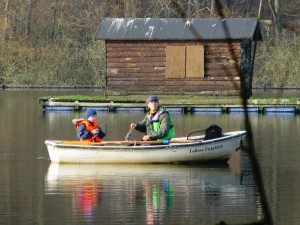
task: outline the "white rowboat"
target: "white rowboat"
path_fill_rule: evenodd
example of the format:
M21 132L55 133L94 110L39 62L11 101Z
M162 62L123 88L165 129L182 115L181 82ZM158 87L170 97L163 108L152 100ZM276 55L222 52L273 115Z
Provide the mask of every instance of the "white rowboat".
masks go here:
M80 163L87 164L91 163L95 164L122 163L137 164L164 163L179 163L228 160L233 153L241 147L243 138L247 133L244 131L236 131L232 132L226 132L223 137L209 140L203 140L204 135L191 137L188 141L186 137L174 138L167 144L159 141L109 141L98 143L74 141L50 140L45 141L52 164L53 163Z

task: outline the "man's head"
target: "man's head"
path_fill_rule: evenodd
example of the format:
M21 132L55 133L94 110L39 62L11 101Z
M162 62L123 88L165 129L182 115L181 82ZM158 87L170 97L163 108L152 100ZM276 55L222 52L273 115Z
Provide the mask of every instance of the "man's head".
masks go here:
M96 116L97 116L97 114L96 110L92 109L93 108L88 108L85 113L85 119L89 119L90 117L94 117L94 119L90 121L94 121Z
M149 96L146 101L147 104L152 101L159 102L159 101L158 97L154 95L155 96Z
M149 96L146 101L147 105L149 108L151 112L155 112L157 110L159 106L159 100L157 96Z

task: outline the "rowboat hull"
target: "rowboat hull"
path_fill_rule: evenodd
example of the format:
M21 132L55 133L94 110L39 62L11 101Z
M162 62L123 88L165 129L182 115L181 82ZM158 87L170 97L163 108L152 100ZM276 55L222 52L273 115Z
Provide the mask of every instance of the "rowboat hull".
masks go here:
M187 138L173 138L171 143L167 145L140 145L136 146L120 145L99 145L67 144L62 141L56 141L46 140L45 142L52 163L80 163L87 164L91 163L95 164L122 163L136 164L165 163L195 162L228 160L233 152L240 148L243 138L246 134L245 131L226 132L223 137L207 141L200 140L204 136L193 136L194 142L186 143L179 143Z

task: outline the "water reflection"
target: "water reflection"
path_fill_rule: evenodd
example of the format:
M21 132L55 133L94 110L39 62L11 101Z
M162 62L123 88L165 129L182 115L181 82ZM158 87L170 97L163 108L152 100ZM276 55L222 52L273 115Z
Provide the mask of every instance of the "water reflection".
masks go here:
M286 112L266 112L264 115L267 117L283 117L292 118L296 116L294 113Z
M100 188L100 184L98 180L92 179L84 179L79 183L75 184L74 188L75 190L75 203L76 207L83 216L85 221L93 221L94 217L94 213L97 208L98 204L100 200L101 193Z
M257 198L255 186L251 185L253 178L247 169L241 168L240 151L228 162L231 164L201 166L183 165L67 165L51 164L46 175L45 188L47 194L63 194L71 197L71 207L75 213L74 217L78 217L84 221L103 221L103 217L107 219L105 224L122 224L126 223L137 224L173 224L180 219L183 225L185 220L190 223L205 224L223 220L230 221L254 221L257 217ZM245 211L249 215L244 215Z

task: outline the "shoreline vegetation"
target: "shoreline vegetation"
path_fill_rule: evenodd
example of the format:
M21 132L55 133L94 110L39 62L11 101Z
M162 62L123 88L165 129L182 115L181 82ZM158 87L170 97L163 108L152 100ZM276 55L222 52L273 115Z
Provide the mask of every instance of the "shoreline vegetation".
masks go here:
M16 85L10 86L2 85L2 90L92 90L99 91L99 94L91 96L85 95L64 95L46 96L42 96L39 98L39 102L45 102L50 100L54 102L83 102L90 103L94 102L103 103L111 102L128 103L144 103L145 99L149 94L149 92L139 91L128 93L125 91L107 91L105 88L89 86L47 86L49 85L41 86L30 86ZM212 105L233 104L237 105L241 104L241 96L237 92L229 94L211 92L205 91L207 92L186 92L181 94L169 92L170 93L159 92L155 92L151 94L159 95L162 100L167 103L170 102L180 104L207 104ZM254 103L257 104L285 105L284 104L300 105L300 97L282 97L278 96L276 97L252 96L247 100L249 105ZM300 88L257 88L252 90L263 91L281 90L284 91L300 91Z
M38 87L53 88L51 87L66 88L94 88L101 89L105 88L105 49L102 41L97 41L87 48L80 49L82 55L77 59L72 60L73 49L65 49L60 56L59 46L54 46L50 50L38 49L33 49L33 53L25 52L20 52L16 49L10 49L10 46L5 46L3 50L0 54L0 87L5 88L23 88L28 87L33 88ZM254 71L252 83L253 88L267 89L282 88L300 88L300 36L282 31L280 37L275 40L266 39L264 42L258 43L254 66ZM85 50L93 53L86 55ZM56 50L58 52L55 56Z

